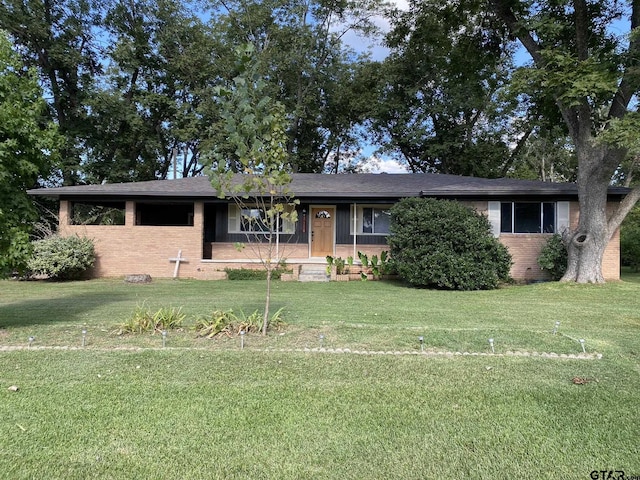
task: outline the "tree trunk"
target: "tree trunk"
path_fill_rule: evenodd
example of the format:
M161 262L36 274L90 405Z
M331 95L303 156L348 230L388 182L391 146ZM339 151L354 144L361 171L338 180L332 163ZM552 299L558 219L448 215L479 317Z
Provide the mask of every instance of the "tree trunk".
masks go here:
M267 269L267 279L265 309L263 320L262 331L262 335L266 337L268 326L270 303L271 284L272 276L272 267L269 258Z
M606 171L603 167L605 152L602 148L583 145L578 155L584 157L579 159L581 167L578 173L578 192L580 209L579 222L576 229L565 233L563 237L568 253L568 265L567 270L561 281L583 283L604 283L602 268L603 255L611 236L608 223L607 210L607 192L609 184Z

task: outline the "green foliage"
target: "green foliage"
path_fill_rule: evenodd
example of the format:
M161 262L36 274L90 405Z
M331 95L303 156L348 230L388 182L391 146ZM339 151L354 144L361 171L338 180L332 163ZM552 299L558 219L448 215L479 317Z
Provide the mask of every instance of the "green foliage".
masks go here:
M216 310L206 317L201 317L196 321L195 328L198 337L212 338L224 333L230 335L234 329L232 325L236 318L232 310L226 311Z
M327 264L326 271L327 275L330 275L334 262L334 257L329 255L327 256L326 257Z
M354 262L354 260L352 256L348 256L346 260L347 266L347 273L350 272L353 266Z
M540 268L549 272L553 280L560 280L566 271L568 257L566 248L559 234L554 234L547 242L542 249L537 261Z
M491 235L488 219L457 202L422 198L408 198L400 201L391 210L391 234L389 241L394 266L401 277L412 285L420 287L432 287L461 290L493 289L508 279L511 263L511 258L506 248Z
M23 270L30 251L29 238L32 223L36 218L36 212L25 190L36 187L38 177L47 173L53 161L59 140L52 124L44 121L43 116L46 111L46 105L34 70L25 69L4 33L0 32L0 277L6 276L17 270Z
M250 228L245 232L248 238L254 240L250 245L266 272L266 290L265 309L262 334L267 335L272 274L278 267L274 261L281 253L278 249L281 222L297 223L297 201L288 187L292 180L287 145L287 131L288 121L283 104L267 95L267 82L259 73L259 59L253 44L247 44L236 49L236 67L240 73L228 85L215 88L220 110L220 120L212 125L220 139L207 155L207 169L212 185L220 198L232 198L239 210L248 209L258 216L245 216L242 220L259 228ZM228 159L233 158L234 168L228 169Z
M336 274L339 275L349 273L349 266L347 266L345 260L339 257L326 256L327 264L327 275L331 274L332 267L335 266L336 268Z
M364 270L361 274L361 280L367 280L367 273L370 273L374 278L378 278L382 275L393 273L393 265L390 260L388 251L381 251L380 257L374 254L370 258L364 252L358 251L358 256L362 264Z
M27 264L28 271L33 275L42 275L55 280L71 280L81 278L86 271L93 266L95 259L94 243L92 239L84 237L75 236L65 237L55 235L44 239L33 241L33 253Z
M252 269L240 268L238 269L228 268L223 269L227 274L228 280L267 280L267 271L262 269ZM281 278L281 275L287 271L285 267L279 266L271 271L271 278L277 280Z
M572 261L568 265L563 279L583 283L604 283L601 266L604 249L599 247L609 242L609 232L618 228L626 213L628 205L622 204L616 213L609 216L608 222L603 213L607 208L607 190L614 176L631 179L629 172L621 173L621 167L628 150L637 150L637 133L638 119L628 116L637 109L634 100L640 90L637 62L640 48L637 32L629 36L619 30L618 25L635 26L638 6L634 1L631 9L626 2L584 1L530 1L492 0L489 4L490 8L531 56L532 62L521 67L522 75L532 88L519 90L528 100L532 113L549 118L559 113L575 148L577 163L577 187L581 209L576 231L588 233L586 245L567 244Z
M96 4L92 2L65 0L40 4L32 0L6 0L0 8L0 27L10 32L24 59L29 65L37 68L49 102L49 113L63 138L59 145L60 158L56 165L55 175L51 180L56 183L61 181L65 185L81 184L81 165L87 160L88 152L84 147L91 134L88 104L96 92L94 88L96 77L102 70L100 55L104 50L99 39L102 14L95 12Z
M408 10L392 17L392 31L386 36L391 52L382 65L373 65L363 74L371 77L379 84L373 88L379 98L370 103L373 135L381 142L384 151L397 155L415 172L436 172L492 178L500 175L501 166L509 155L508 138L515 142L514 132L510 130L510 117L514 116L515 101L499 93L508 84L511 70L509 43L504 32L482 1L446 2L429 0L411 2Z
M256 310L247 316L242 310L237 314L230 310L215 310L209 316L201 317L196 321L195 328L198 337L212 338L223 335L231 336L240 334L240 332L251 333L258 333L262 331L263 314ZM285 326L282 316L282 307L270 318L269 325L273 328L278 330Z
M181 328L186 317L181 308L167 307L162 307L155 312L151 310L143 305L138 305L132 315L123 323L119 326L118 335L127 334L139 334L149 332L156 333L160 333L164 330L173 330Z
M640 270L640 207L636 207L627 217L621 226L620 239L621 261L623 265L632 267L636 272Z
M89 203L73 202L73 211L71 220L74 225L125 225L125 213L124 202L120 208L107 205L93 204Z
M369 267L369 261L368 256L364 253L360 251L358 251L357 254L360 261L362 265L365 269Z

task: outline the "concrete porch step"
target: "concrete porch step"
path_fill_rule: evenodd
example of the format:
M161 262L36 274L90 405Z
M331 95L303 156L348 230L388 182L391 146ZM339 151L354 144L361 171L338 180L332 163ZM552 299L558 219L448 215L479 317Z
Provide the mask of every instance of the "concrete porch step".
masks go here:
M326 266L314 265L303 265L300 271L298 280L301 282L326 282L330 281L330 276L326 272Z

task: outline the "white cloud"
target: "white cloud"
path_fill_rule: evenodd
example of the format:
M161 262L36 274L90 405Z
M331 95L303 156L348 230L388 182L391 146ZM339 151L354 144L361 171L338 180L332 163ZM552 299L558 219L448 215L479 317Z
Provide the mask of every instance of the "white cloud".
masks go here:
M343 35L342 40L345 45L351 48L358 53L370 53L372 60L377 61L383 60L388 54L389 50L378 42L366 37L363 37L353 30L349 30ZM379 28L383 35L389 32L391 27L388 18L378 15L371 19L374 24ZM405 11L409 9L408 0L393 0L389 3L400 10ZM345 25L340 26L336 26L335 30L340 31Z
M357 170L361 173L408 173L406 167L398 162L399 161L389 158L384 158L374 155L372 155L366 159L363 163L359 164Z

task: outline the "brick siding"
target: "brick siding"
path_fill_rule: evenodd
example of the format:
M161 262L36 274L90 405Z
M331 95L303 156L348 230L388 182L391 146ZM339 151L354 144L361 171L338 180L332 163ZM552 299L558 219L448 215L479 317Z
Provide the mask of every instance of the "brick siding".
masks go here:
M179 276L185 278L216 279L221 277L220 272L226 268L261 268L258 253L248 245L240 253L233 243L211 243L212 260L203 260L203 202L194 202L194 225L173 227L165 226L135 226L135 202L126 201L125 225L114 226L100 225L69 225L70 202L62 200L60 204L60 234L65 235L78 235L92 238L95 242L97 257L95 266L89 275L96 277L116 277L132 274L148 274L154 277L173 277L175 263L168 260L177 256L179 249L186 260L179 265ZM548 279L547 273L538 268L537 257L550 235L546 234L501 234L499 239L509 249L514 261L511 272L513 279L525 281ZM603 275L608 280L618 280L620 276L619 255L619 232L616 232L605 252L603 260ZM288 260L288 264L295 269L308 258L309 248L307 244L280 244L280 257ZM385 245L360 245L355 248L370 256L390 248ZM334 254L345 259L353 254L353 244L337 244ZM481 213L486 213L488 206L487 201L465 202ZM578 224L578 203L573 201L570 206L572 227ZM616 206L610 205L610 211Z

